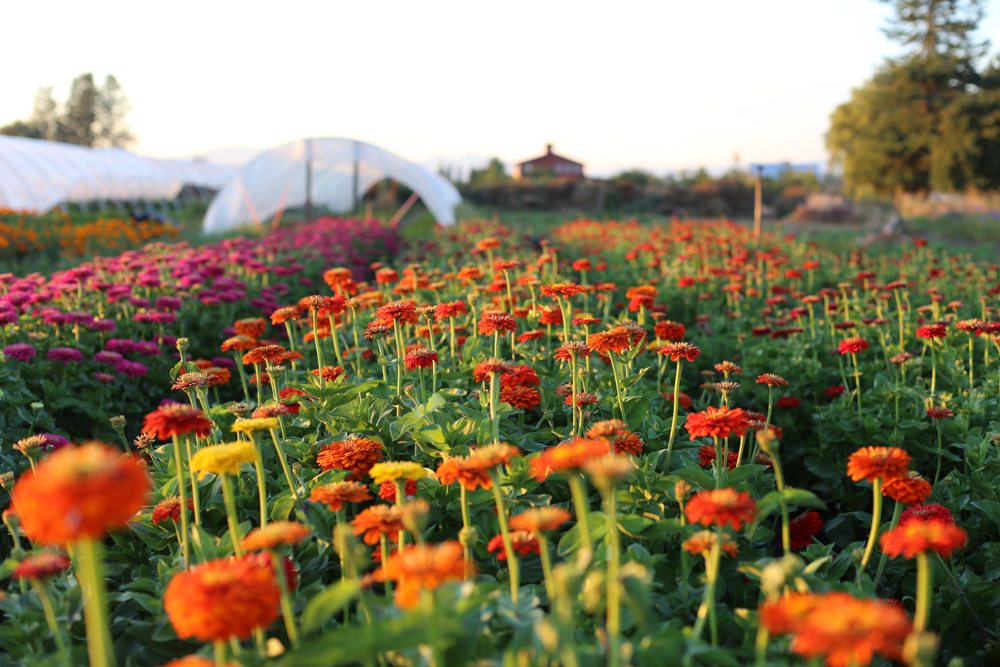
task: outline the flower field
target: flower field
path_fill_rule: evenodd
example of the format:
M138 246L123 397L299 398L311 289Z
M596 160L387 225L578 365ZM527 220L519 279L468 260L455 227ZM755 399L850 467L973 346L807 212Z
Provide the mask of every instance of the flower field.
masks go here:
M992 665L1000 659L1000 453L1000 269L918 241L871 252L751 233L727 221L567 222L538 240L496 223L469 222L406 245L379 224L329 218L254 239L235 239L208 246L156 245L47 276L0 276L2 448L4 520L0 644L12 665L97 665L684 665Z
M0 209L0 260L7 265L25 263L36 264L40 261L52 261L62 259L74 259L136 247L153 240L170 240L179 234L178 229L168 224L152 220L136 221L116 217L82 216L73 216L63 211L56 211L43 215Z

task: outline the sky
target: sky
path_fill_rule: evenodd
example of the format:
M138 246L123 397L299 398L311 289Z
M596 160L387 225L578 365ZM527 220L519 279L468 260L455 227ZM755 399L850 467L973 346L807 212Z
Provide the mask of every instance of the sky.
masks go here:
M71 79L82 72L116 75L133 107L127 121L139 140L130 148L151 157L241 156L309 136L349 137L371 142L408 159L432 165L474 162L495 155L510 163L536 156L551 142L557 152L585 163L589 172L600 175L635 166L659 172L740 163L825 161L824 136L832 110L886 58L900 52L881 32L890 8L874 0L668 0L342 1L173 0L169 3L100 0L3 2L4 35L0 43L0 125L29 115L36 89L53 85L57 99L65 99ZM988 0L981 34L1000 35L1000 0Z

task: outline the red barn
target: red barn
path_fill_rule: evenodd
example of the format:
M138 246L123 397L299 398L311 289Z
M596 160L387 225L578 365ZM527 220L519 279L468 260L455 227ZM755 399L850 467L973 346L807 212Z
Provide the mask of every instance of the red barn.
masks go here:
M552 144L546 144L546 152L543 156L519 163L514 168L513 176L515 180L529 179L542 176L548 176L571 180L582 180L584 177L583 164L555 154L552 149Z

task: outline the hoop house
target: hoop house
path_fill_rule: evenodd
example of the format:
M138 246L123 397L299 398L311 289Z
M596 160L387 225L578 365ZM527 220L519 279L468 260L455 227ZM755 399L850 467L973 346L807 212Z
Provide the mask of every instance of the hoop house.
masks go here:
M0 208L46 212L60 203L108 200L158 200L175 198L185 184L215 189L220 188L235 171L230 167L193 161L152 159L139 156L123 149L97 149L56 142L18 137L0 136Z
M248 223L259 223L286 209L319 204L338 214L355 210L363 193L380 180L390 178L410 189L419 196L439 223L449 226L455 222L454 207L462 200L457 189L446 179L423 166L403 159L381 148L361 141L332 138L317 138L300 140L260 154L247 163L214 198L206 214L203 227L205 232L220 232Z

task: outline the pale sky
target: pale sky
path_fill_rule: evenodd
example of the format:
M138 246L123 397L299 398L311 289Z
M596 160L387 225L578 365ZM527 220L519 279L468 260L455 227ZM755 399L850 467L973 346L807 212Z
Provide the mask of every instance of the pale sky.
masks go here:
M227 148L269 148L310 135L361 138L412 160L430 164L496 155L509 162L534 157L551 141L560 153L582 161L595 175L634 166L658 171L730 164L736 152L746 162L826 160L823 142L830 112L887 57L899 50L880 33L889 8L874 0L621 0L389 1L281 1L175 0L170 2L36 0L2 3L3 37L0 41L0 125L29 115L37 88L52 85L61 101L74 75L91 70L100 80L110 72L119 79L133 107L128 120L139 141L130 148L152 157L192 157ZM982 34L1000 36L1000 0L989 0Z

